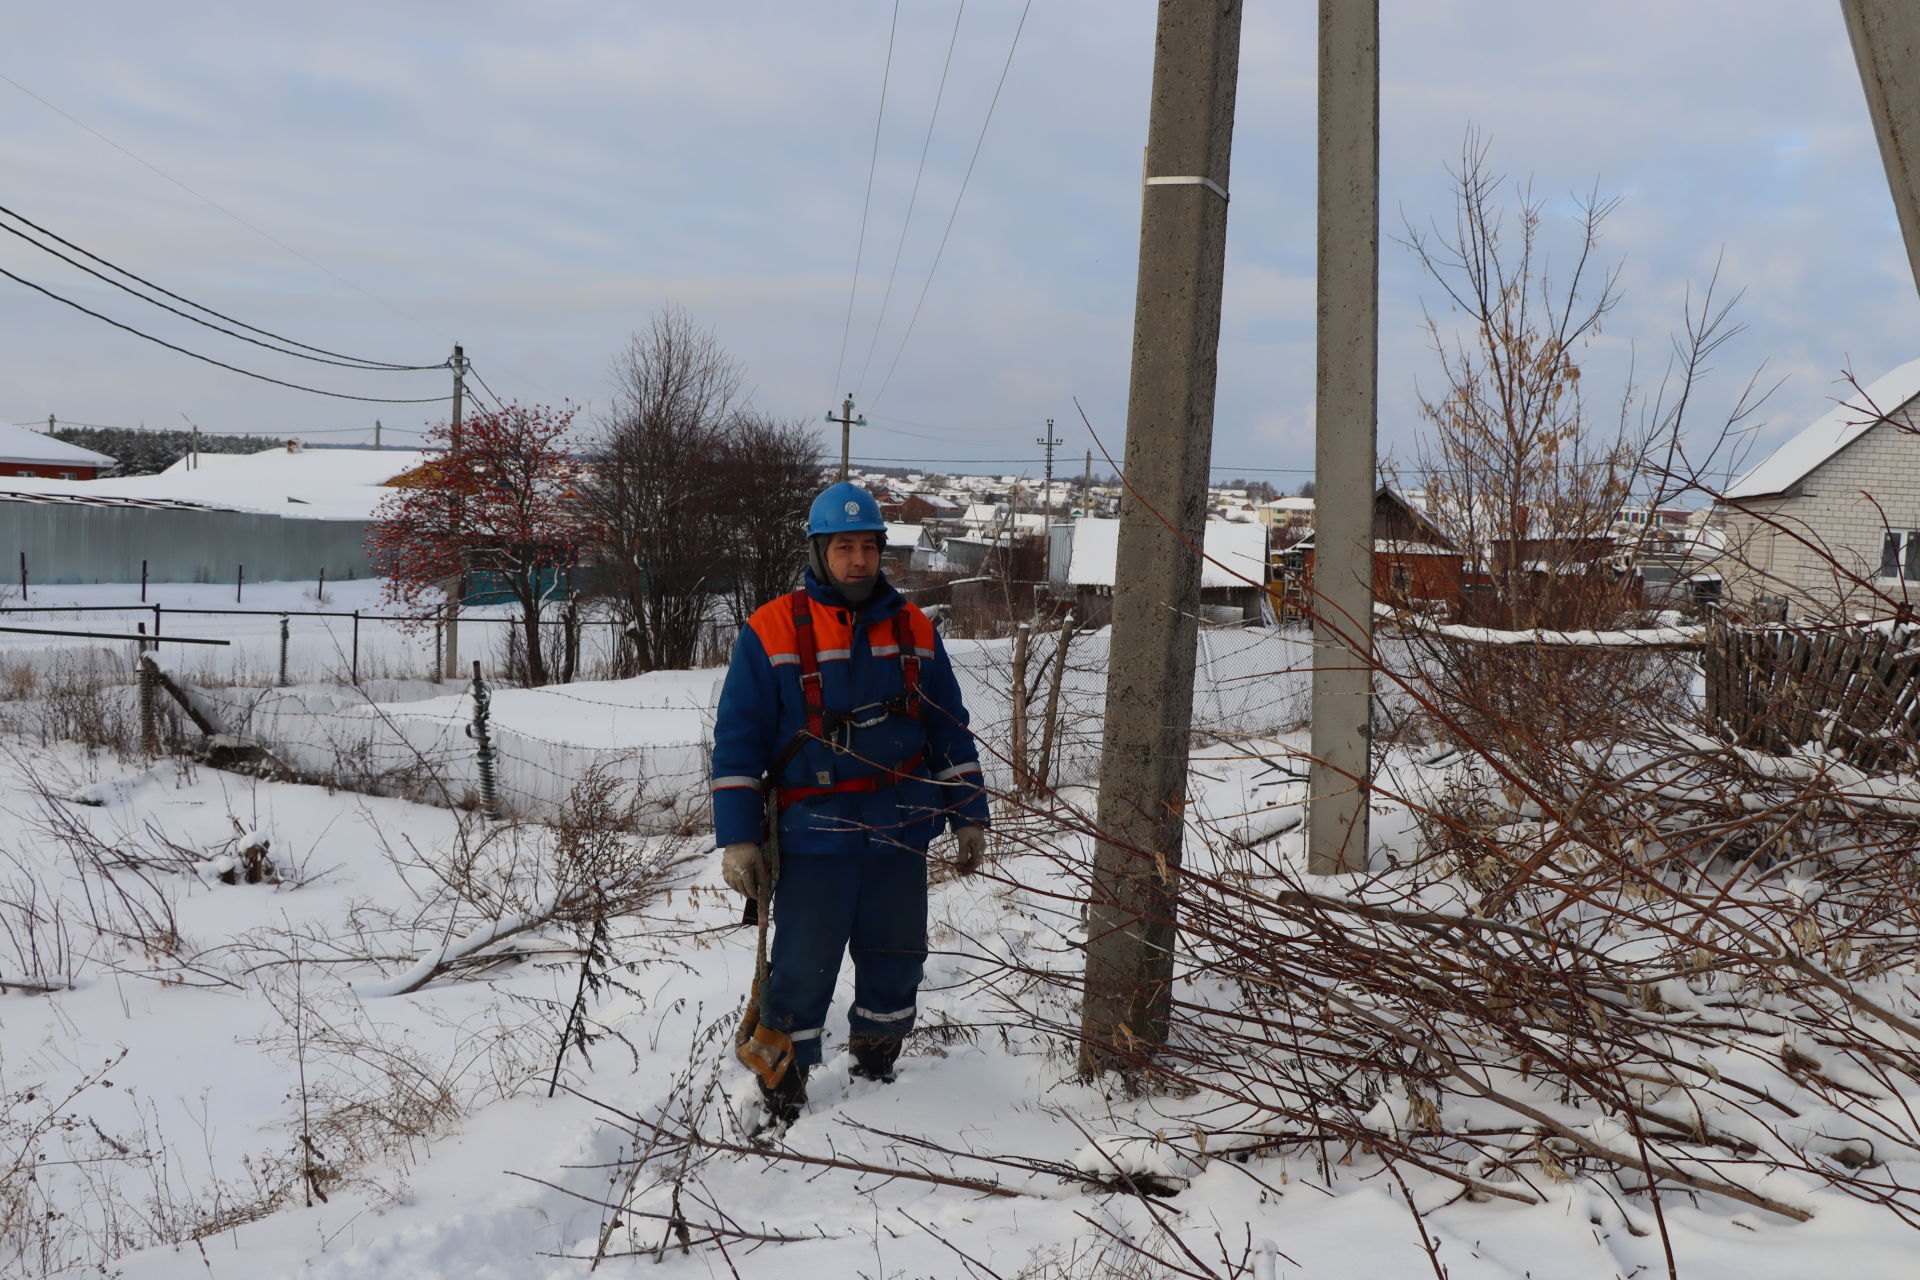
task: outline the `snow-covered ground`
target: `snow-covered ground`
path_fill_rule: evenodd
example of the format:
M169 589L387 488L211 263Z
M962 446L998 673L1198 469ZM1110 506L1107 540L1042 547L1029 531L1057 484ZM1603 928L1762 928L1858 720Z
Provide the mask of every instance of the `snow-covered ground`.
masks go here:
M1711 1195L1663 1195L1657 1206L1605 1176L1536 1179L1537 1203L1463 1198L1455 1184L1410 1167L1389 1168L1365 1147L1270 1143L1241 1157L1198 1136L1232 1128L1206 1091L1128 1097L1077 1078L1071 1042L1048 1028L1076 1020L1069 985L1085 930L1073 905L1091 848L1067 814L1092 811L1091 793L1068 785L1044 813L1006 804L990 875L939 881L919 1028L890 1087L848 1076L845 976L805 1116L769 1153L745 1143L758 1104L730 1044L753 968L753 945L697 820L592 844L593 798L575 790L561 826L488 822L471 811L246 777L169 760L155 764L19 735L0 739L0 1091L0 1275L117 1274L136 1280L293 1277L528 1278L596 1275L1085 1278L1171 1275L1580 1280L1667 1274L1714 1279L1846 1273L1863 1278L1915 1275L1912 1232L1892 1213L1802 1181L1765 1187L1814 1214L1801 1224ZM1331 898L1355 891L1351 880L1301 876L1299 738L1228 736L1196 749L1189 856L1204 870L1242 844ZM697 743L715 672L495 695L501 731L610 753ZM610 857L635 891L582 984L587 925L564 912L404 995L398 978L467 941L536 918ZM1457 779L1458 760L1393 753L1374 817L1375 857L1386 866L1412 849L1417 806ZM1268 717L1294 687L1270 649L1253 648L1244 674L1209 687L1211 715L1258 705ZM419 680L374 706L457 738L471 707ZM274 696L355 716L348 693L306 684ZM1384 1096L1370 1122L1388 1134L1406 1124L1405 1099ZM279 640L250 619L206 621L251 645ZM1819 1103L1780 1078L1781 1100L1813 1116ZM275 875L247 884L248 850L262 850ZM559 1046L577 1006L587 1042ZM553 772L577 787L585 771L548 756Z

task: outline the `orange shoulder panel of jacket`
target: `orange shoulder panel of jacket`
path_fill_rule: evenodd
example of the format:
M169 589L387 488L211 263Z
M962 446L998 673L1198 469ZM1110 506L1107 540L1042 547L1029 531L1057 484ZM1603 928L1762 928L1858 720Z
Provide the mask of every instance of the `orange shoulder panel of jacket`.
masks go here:
M768 655L798 653L798 647L790 593L778 597L757 609L750 617L747 625L754 631Z

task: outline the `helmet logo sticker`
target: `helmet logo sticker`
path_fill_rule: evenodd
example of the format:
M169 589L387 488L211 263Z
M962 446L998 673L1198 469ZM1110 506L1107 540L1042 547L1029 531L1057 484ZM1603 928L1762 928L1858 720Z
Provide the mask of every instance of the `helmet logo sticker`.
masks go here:
M848 501L845 505L845 511L848 516L852 517L858 515L860 510L858 503L853 501Z

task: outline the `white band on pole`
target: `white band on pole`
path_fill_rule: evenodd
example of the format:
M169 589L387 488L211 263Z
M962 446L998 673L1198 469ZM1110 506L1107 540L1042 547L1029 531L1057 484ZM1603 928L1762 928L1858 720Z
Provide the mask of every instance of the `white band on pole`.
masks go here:
M1166 185L1197 185L1205 187L1225 201L1229 199L1227 191L1211 179L1203 176L1163 176L1144 179L1147 186Z

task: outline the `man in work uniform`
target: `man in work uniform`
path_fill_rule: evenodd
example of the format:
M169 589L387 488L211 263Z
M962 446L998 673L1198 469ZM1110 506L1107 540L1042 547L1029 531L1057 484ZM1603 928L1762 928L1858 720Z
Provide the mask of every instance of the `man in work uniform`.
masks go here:
M958 868L971 874L983 859L988 812L976 746L949 659L931 621L887 582L879 567L886 529L878 504L863 488L843 481L821 492L808 513L809 561L802 588L760 607L739 634L719 703L712 760L714 821L727 884L751 900L772 893L772 956L759 991L758 1024L740 1055L758 1074L769 1123L789 1123L799 1115L809 1070L822 1059L821 1036L844 951L852 954L856 984L849 1022L854 1074L890 1082L902 1040L913 1027L926 947L927 847L949 825L956 834ZM768 812L778 812L774 858L763 847Z

